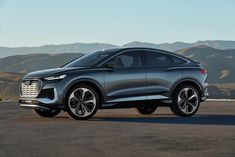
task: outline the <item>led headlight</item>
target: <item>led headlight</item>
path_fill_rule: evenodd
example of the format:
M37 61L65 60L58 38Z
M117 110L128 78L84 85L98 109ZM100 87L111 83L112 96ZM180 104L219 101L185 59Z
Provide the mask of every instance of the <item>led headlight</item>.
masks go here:
M52 76L44 78L44 79L49 81L54 80L61 80L65 78L67 76L65 75L62 75L58 76Z

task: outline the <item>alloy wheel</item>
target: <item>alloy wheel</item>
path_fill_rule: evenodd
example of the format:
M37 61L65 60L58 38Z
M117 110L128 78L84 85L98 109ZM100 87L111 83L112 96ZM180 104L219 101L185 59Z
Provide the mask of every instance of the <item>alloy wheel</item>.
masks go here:
M68 100L68 104L70 109L72 113L79 117L86 117L92 114L96 107L97 103L97 101L95 95L92 91L87 88L86 88L82 87L84 88L79 88L73 91L70 95Z
M192 88L183 88L180 92L178 96L178 104L179 108L182 112L186 114L190 114L194 112L197 108L199 104L199 97L196 91Z

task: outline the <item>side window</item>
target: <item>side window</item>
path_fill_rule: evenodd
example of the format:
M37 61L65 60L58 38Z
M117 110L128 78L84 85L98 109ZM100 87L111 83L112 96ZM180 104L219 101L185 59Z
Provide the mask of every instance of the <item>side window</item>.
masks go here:
M141 52L139 51L128 51L130 52L126 52L117 56L109 61L108 60L108 64L116 64L114 65L118 68L125 68L136 67L140 67L141 65Z
M182 59L178 57L172 56L172 60L173 64L177 65L181 64L186 63L186 60Z
M146 52L146 63L147 61L146 65L151 67L152 66L166 66L170 65L170 58L168 54L160 53L152 51L148 51L150 52Z

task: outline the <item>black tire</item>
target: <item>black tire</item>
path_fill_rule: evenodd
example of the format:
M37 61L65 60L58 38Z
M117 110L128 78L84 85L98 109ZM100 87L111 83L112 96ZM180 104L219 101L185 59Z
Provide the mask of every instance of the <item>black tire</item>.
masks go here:
M151 114L155 112L157 108L157 106L153 106L147 105L145 106L141 106L136 108L136 111L141 114L146 114L144 115L148 114Z
M194 86L188 84L184 84L180 86L174 91L174 92L172 96L173 103L170 106L171 111L176 115L186 117L190 117L195 114L198 110L200 105L200 96L198 91L194 87ZM195 94L195 98L193 98L195 102L196 103L189 102L193 100L192 99L188 100L190 97L194 95ZM185 95L185 98L182 98L182 95ZM183 92L187 93L186 96ZM189 95L190 93L188 92L191 92L191 96ZM191 107L191 112L190 110ZM195 93L193 93L194 91ZM180 95L180 99L179 97ZM188 109L188 113L187 111ZM186 90L187 89L189 90ZM184 99L186 100L183 100ZM180 103L181 102L183 103ZM192 105L193 104L195 105Z
M65 102L66 109L71 118L78 120L85 120L89 119L93 117L97 111L99 104L100 106L99 97L97 93L91 86L84 84L78 84L80 85L75 85L75 86L71 88L67 94L66 99L66 104ZM77 100L74 100L70 99L71 94L77 92L78 90L78 93L80 89L87 89L89 90L89 94L92 96L92 100L93 98L95 99L95 103L90 103L90 104L85 102L85 100L78 100L79 94L75 99ZM88 109L89 104L91 107L91 104L94 104L93 108L90 107L91 112L87 115L80 115L78 114L82 114L82 112L88 112L89 107ZM85 99L85 95L84 93L84 97ZM86 103L86 108L85 106ZM88 99L87 101L89 101Z
M53 117L57 115L61 112L61 109L48 110L42 109L34 109L34 112L38 115L42 117L47 117L48 118L49 117Z

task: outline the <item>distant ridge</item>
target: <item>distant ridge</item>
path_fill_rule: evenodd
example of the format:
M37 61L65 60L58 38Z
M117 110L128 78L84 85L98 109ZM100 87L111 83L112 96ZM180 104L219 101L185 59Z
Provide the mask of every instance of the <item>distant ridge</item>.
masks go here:
M120 46L129 47L147 47L161 49L171 51L176 51L182 49L193 47L201 45L205 45L216 49L226 50L224 49L235 49L235 41L212 40L211 40L207 40L203 41L199 41L192 43L179 42L167 43L158 44L145 42L136 41L132 42L122 45L116 45L104 43L74 43L70 44L50 45L46 45L38 47L17 47L13 48L5 47L0 47L0 58L8 56L23 54L33 54L40 53L40 54L44 53L48 54L67 53L87 53L96 50L100 49L104 49L114 47L122 47Z
M0 58L8 56L16 55L29 54L49 54L68 53L86 53L99 49L103 49L113 47L117 47L117 46L109 44L101 43L72 43L74 44L69 44L51 45L45 45L38 47L17 47L13 48L5 47L0 47Z

